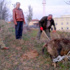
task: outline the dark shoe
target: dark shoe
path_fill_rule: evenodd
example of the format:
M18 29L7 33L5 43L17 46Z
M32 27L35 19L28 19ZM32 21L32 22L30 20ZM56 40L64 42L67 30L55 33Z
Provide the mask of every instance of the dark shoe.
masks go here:
M5 47L1 49L5 50L9 50L9 48L7 47Z

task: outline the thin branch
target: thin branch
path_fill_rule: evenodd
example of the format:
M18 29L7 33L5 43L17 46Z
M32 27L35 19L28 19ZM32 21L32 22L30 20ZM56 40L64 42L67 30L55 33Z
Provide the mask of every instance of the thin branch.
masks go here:
M67 1L63 1L67 4L70 5L70 1L66 2Z

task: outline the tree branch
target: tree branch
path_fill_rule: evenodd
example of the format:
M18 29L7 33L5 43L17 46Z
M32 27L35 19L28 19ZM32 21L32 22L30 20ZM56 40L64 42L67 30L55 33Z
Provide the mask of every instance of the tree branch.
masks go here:
M66 2L67 1L63 1L67 4L70 5L70 1Z

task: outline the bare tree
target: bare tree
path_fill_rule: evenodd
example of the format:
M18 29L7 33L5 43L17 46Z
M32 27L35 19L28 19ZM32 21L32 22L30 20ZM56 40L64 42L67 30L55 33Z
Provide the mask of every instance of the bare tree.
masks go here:
M27 23L28 23L32 20L33 14L33 10L31 6L29 6L28 9L28 13L26 19L27 19Z
M11 17L10 20L12 22L14 22L13 17L13 13L9 16ZM16 4L12 4L13 8L13 10L16 6Z
M70 0L64 0L65 3L69 5L70 5Z
M6 20L7 19L8 19L9 14L8 13L7 3L5 1L7 0L1 0L0 3L0 19Z

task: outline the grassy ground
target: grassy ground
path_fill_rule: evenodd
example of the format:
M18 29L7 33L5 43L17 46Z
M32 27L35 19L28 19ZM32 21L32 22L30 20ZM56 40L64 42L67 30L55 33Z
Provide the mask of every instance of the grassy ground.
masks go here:
M44 56L43 54L42 56L41 49L42 51L42 47L47 40L45 36L43 34L41 40L37 40L37 34L38 30L33 29L33 30L26 31L23 35L23 39L21 40L15 40L15 34L14 25L13 23L9 24L1 20L0 21L0 26L2 27L2 31L1 35L6 46L10 48L9 50L1 50L0 48L0 70L70 70L70 64L69 60L68 62L61 62L57 63L59 64L57 68L54 69L52 65L51 66L51 61L48 53L46 51ZM39 55L36 57L32 59L22 59L24 58L23 55L28 52L32 50L36 50ZM58 32L61 36L62 37L69 37L70 35L69 33L62 32Z

